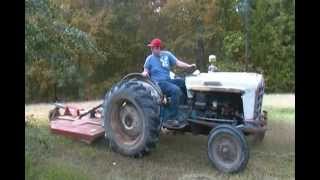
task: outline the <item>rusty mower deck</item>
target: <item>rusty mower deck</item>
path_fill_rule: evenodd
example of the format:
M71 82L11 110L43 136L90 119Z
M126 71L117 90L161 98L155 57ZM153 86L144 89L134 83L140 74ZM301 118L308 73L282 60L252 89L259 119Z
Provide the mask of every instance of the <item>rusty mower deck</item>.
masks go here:
M49 114L50 128L51 132L55 134L63 135L67 137L85 142L89 144L98 138L103 136L105 131L102 126L101 115L101 111L97 110L102 106L100 105L91 109L87 111L76 107L67 106L60 104L55 104L55 108L51 110Z

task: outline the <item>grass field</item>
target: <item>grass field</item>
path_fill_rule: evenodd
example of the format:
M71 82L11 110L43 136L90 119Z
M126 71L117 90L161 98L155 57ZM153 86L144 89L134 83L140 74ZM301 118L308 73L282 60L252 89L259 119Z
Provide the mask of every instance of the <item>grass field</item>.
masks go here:
M134 159L122 156L116 153L112 152L102 139L90 145L60 136L51 134L48 128L48 111L54 106L47 104L39 104L25 105L25 113L29 120L25 130L25 175L27 180L39 179L40 180L62 180L66 179L83 180L91 179L96 180L104 179L111 180L140 180L144 179L157 180L214 180L218 179L239 180L244 180L257 179L261 180L278 179L295 179L295 96L289 94L271 95L265 95L263 109L268 110L269 122L269 129L264 140L261 144L254 145L249 137L248 140L250 147L250 159L247 167L243 172L232 175L227 175L221 174L215 169L211 165L207 157L207 136L194 136L190 134L180 135L169 135L161 134L160 141L157 147L150 155L140 159ZM100 101L91 101L84 103L73 103L85 108L95 106Z

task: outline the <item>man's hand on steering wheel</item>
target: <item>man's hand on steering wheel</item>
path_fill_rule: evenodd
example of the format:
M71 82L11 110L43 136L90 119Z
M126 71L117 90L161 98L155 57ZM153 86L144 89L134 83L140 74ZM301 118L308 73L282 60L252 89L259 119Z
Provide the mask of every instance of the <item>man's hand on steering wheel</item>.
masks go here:
M195 69L196 68L196 64L193 64L189 65L189 68Z
M188 68L186 70L187 73L191 73L196 70L196 66L197 68L196 64L190 64Z
M181 71L178 75L177 73L176 76L181 78L183 79L187 76L193 73L196 69L196 64L186 64L182 71L182 73Z

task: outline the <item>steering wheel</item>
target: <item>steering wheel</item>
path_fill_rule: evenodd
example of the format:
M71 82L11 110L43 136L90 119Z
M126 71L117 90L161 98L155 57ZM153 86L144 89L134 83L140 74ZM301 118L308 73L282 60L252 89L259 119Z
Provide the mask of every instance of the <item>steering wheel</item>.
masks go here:
M175 76L179 78L185 79L186 76L192 75L192 73L196 70L197 70L196 66L192 66L192 67L184 69L182 72L176 74Z

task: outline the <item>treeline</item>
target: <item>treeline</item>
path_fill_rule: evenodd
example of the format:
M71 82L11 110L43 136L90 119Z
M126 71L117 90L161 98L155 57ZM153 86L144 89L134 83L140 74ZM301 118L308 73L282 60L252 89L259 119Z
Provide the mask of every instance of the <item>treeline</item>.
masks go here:
M248 19L245 24L242 8L245 1L233 0L26 0L25 39L25 99L27 103L31 102L63 100L82 100L98 98L102 98L108 88L126 74L133 72L141 72L146 56L151 52L146 46L153 37L160 37L165 43L165 48L171 50L179 58L190 63L196 63L202 71L206 70L209 55L214 53L217 57L217 66L224 71L243 71L264 73L267 86L267 92L295 92L295 69L294 65L295 53L295 43L294 14L295 4L293 0L249 0ZM245 43L248 39L248 54L245 53Z

